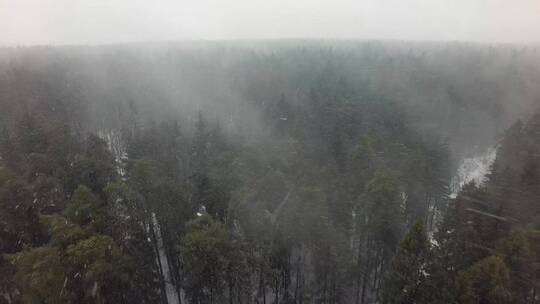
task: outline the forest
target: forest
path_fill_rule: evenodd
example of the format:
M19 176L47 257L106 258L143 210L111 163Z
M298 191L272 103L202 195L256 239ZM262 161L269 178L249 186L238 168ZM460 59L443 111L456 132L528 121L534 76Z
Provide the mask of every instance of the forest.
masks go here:
M265 304L438 304L540 304L540 47L506 44L374 41L278 40L274 41L166 42L94 46L14 47L0 49L0 303L58 304L62 303ZM495 151L486 171L471 178L463 161L479 158L488 151Z

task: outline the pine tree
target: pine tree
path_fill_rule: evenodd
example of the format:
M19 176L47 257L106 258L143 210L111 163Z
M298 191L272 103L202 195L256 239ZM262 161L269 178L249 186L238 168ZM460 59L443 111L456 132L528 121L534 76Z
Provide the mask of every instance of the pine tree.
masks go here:
M426 282L429 278L426 270L431 254L430 250L431 246L426 234L424 226L422 222L418 221L411 229L401 242L400 246L396 255L393 260L391 268L386 278L384 286L384 292L382 298L382 303L387 304L429 303L426 286Z
M496 304L506 304L515 303L512 299L510 284L509 270L504 262L501 258L494 256L490 256L481 260L459 275L457 282L457 295L458 303L463 304L481 304L485 303Z
M183 262L184 275L184 287L191 303L219 303L219 299L223 298L223 291L226 285L227 277L227 271L239 267L233 266L232 262L237 256L232 243L230 234L223 225L215 221L208 215L203 215L187 223L187 232L182 240L180 248L181 257Z

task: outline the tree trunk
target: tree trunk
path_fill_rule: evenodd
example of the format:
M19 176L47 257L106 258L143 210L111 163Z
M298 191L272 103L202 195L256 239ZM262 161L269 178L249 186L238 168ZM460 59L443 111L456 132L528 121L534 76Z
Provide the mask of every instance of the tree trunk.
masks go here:
M369 272L371 264L371 259L369 245L370 242L368 241L366 252L366 263L364 269L363 277L362 282L362 286L361 299L360 303L363 304L365 303L365 298L367 283L369 276Z
M162 299L162 303L167 303L167 297L165 291L165 286L164 275L162 269L162 265L161 260L159 254L159 249L158 247L156 235L152 224L148 224L150 236L154 250L155 255L158 268L159 277L160 283L160 291Z

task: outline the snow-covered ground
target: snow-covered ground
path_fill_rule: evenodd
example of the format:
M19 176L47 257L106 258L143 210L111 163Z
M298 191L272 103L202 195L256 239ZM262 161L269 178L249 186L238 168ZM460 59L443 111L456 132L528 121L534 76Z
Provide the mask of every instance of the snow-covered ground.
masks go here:
M157 259L157 263L161 268L161 273L162 271L165 286L166 298L168 304L180 304L180 298L176 289L173 283L168 258L165 251L165 247L159 223L155 213L151 212L152 227L156 235L157 244L158 250L156 258ZM118 173L121 177L125 177L125 163L128 159L128 155L126 150L126 146L119 131L113 130L102 131L97 132L99 137L106 141L109 149L112 153L114 155Z
M121 133L115 130L111 130L103 131L103 130L98 132L98 136L102 139L106 141L108 148L112 153L115 158L115 160L117 167L117 171L120 176L123 177L125 176L125 169L124 165L128 158L127 152L126 150L126 146L122 140Z
M455 198L459 192L462 186L472 181L479 185L484 183L488 174L490 173L490 168L495 160L497 152L497 145L489 148L482 153L475 156L463 159L460 164L451 186L452 192L450 196L451 198Z
M486 180L492 165L496 158L497 150L498 146L493 146L488 148L483 152L471 157L465 158L461 161L456 172L456 173L451 182L450 189L451 189L450 198L456 198L459 192L464 185L472 181L481 186ZM434 211L431 221L431 225L428 226L428 236L432 243L436 244L434 237L433 237L437 229L437 225L442 216L439 210L430 210L430 212ZM435 206L430 207L435 209Z
M165 284L165 289L167 301L168 304L179 304L180 300L177 292L172 280L168 258L166 254L160 226L157 219L156 214L152 211L152 224L156 235L158 251L158 263L161 267L163 275L163 279Z

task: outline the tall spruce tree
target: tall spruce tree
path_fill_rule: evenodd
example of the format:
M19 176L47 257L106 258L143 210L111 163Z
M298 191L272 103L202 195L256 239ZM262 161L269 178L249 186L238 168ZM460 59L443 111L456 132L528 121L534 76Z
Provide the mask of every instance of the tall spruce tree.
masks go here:
M410 230L401 242L397 253L392 262L392 265L385 280L384 287L384 292L382 296L382 303L387 304L395 304L430 303L426 283L429 279L427 269L431 255L431 246L429 241L422 221L418 221Z

